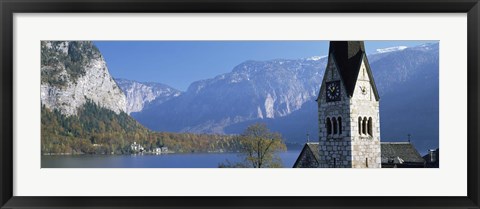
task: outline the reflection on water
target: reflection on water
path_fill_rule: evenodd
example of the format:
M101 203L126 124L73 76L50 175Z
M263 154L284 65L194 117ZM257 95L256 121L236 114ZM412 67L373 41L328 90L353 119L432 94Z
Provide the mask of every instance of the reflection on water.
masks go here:
M237 153L190 153L188 154L175 154L153 155L82 155L42 156L42 168L216 168L221 163L223 163L227 160L231 162L237 162L241 160ZM293 150L285 152L279 153L281 159L284 167L288 168L292 167L300 152L300 150Z

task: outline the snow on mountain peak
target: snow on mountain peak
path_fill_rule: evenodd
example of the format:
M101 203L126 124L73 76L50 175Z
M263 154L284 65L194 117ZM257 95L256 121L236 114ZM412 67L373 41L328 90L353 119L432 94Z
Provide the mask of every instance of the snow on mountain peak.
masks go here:
M311 61L318 61L319 60L328 57L325 55L323 56L313 56L306 59L306 60Z
M409 47L405 46L393 46L395 47L390 47L386 48L376 49L376 53L384 53L396 51L400 51L405 49Z

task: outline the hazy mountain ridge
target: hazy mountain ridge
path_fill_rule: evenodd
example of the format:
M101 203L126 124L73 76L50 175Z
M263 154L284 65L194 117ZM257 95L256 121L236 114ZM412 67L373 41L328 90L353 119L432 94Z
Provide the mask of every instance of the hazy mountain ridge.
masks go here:
M240 122L255 119L283 117L301 108L302 104L316 96L319 86L314 85L321 82L320 67L325 65L325 60L292 60L279 59L268 61L247 61L235 67L231 73L222 74L211 79L203 80L192 83L186 92L180 96L156 107L132 115L151 129L160 130L194 132L206 132L223 133L223 127ZM164 118L168 118L170 122L166 123L160 122ZM175 124L182 124L177 127L169 126Z
M381 96L390 92L397 85L406 82L415 77L423 77L426 79L437 79L438 83L438 67L434 69L424 66L433 65L438 66L439 52L438 44L426 44L420 46L408 48L390 53L369 55L369 58L373 56L373 61L370 61L375 80ZM377 60L376 56L381 56L381 58Z
M417 148L419 152L424 153L429 149L437 148L439 145L439 44L426 44L421 46L409 48L395 54L391 55L386 59L380 60L372 64L376 82L379 87L381 96L380 105L381 131L382 141L407 141L409 133L411 136L411 140ZM402 75L398 78L394 77L395 74ZM389 73L385 69L391 69Z
M115 81L125 94L127 103L126 106L126 111L128 115L133 112L137 112L141 111L145 108L154 103L154 105L159 105L162 103L180 95L182 92L178 90L164 84L152 82L141 82L130 80L117 78Z

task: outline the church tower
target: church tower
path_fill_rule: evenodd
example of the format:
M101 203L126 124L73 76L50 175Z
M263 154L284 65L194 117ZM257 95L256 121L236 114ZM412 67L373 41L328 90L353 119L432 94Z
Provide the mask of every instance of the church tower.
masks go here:
M319 167L328 168L381 168L380 130L379 109L379 96L367 58L363 41L330 41L328 61L317 100L318 104L319 130Z

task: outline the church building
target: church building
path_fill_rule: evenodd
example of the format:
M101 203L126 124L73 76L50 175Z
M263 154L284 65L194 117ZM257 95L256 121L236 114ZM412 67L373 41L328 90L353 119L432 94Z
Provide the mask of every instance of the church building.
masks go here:
M314 143L307 143L295 163L294 167L341 168L382 168L382 161L394 163L391 159L399 156L382 156L382 146L380 140L379 96L366 53L363 41L331 41L329 47L328 62L317 99L318 109L319 141ZM412 144L415 156L411 157L423 164L423 160ZM393 150L397 148L404 149L400 146L383 143L384 147ZM393 151L389 153L401 153ZM405 158L409 157L401 155Z

